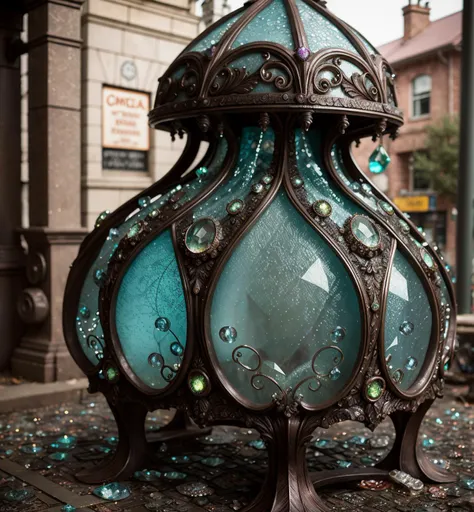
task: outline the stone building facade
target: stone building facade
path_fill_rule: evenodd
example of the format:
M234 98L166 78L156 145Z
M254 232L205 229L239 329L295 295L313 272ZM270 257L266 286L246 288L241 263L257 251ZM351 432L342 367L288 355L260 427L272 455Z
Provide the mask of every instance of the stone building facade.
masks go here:
M400 131L400 135L394 142L387 137L382 141L392 160L385 175L371 176L404 211L408 212L417 225L423 228L429 240L436 240L444 252L448 263L455 264L455 223L456 213L455 206L436 194L425 180L421 179L413 164L413 153L425 148L426 128L446 116L458 114L460 109L461 71L462 11L435 21L431 21L429 4L411 3L403 9L404 25L404 36L379 48L380 52L386 57L393 67L397 76L396 82L399 105L405 114L405 123ZM359 166L368 172L368 158L376 146L373 142L365 140L355 152Z
M149 130L150 146L147 157L147 170L138 171L109 168L104 169L102 148L103 128L103 86L109 86L148 93L152 104L157 87L157 80L190 40L198 35L200 18L195 14L195 2L191 0L164 0L157 2L150 0L87 0L82 11L82 175L83 198L82 209L83 225L91 229L99 213L105 210L113 210L141 190L149 186L167 171L176 160L185 142L178 139L173 144L168 133Z
M69 379L80 375L65 346L62 330L62 304L66 280L79 246L100 212L114 209L164 175L180 154L185 141L179 140L172 144L169 134L149 130L146 115L153 102L158 79L187 43L197 36L201 18L195 14L195 0L6 0L0 3L0 105L2 113L0 132L0 318L2 341L0 348L0 370L11 369L14 375L41 382ZM109 115L120 114L124 123L137 125L128 132L137 132L147 145L136 151L106 148L104 91L111 91L122 103ZM110 151L123 155L142 156L141 168L121 166L120 158L110 158ZM139 97L143 102L144 115L132 117L131 105Z

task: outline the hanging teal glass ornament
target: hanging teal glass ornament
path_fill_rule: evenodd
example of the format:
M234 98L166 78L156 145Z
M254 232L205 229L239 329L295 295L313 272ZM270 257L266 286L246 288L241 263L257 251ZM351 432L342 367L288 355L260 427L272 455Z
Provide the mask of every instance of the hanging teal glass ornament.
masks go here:
M371 155L369 159L369 169L371 173L376 174L380 174L384 172L387 168L391 161L391 159L389 155L381 143L374 151Z

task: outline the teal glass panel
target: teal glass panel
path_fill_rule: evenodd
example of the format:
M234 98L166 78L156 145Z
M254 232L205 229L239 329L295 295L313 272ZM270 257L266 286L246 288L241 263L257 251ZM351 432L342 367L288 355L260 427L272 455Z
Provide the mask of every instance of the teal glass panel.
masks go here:
M389 291L387 300L384 332L385 354L388 369L394 383L402 390L409 390L416 381L424 364L430 343L433 324L432 312L427 294L420 278L409 262L401 252L397 251L395 256L390 278Z
M179 370L186 345L187 320L185 296L169 229L157 237L141 251L128 268L121 282L116 301L116 328L124 356L134 373L140 380L151 388L164 389L174 378Z
M275 136L273 129L269 128L264 133L259 127L245 127L242 132L238 162L226 182L217 189L211 197L197 206L193 213L194 220L204 217L211 217L215 219L221 219L227 216L227 207L232 201L241 200L245 204L248 199L248 195L252 193L252 187L257 186L262 187L269 187L271 182L267 185L262 179L267 176L273 159Z
M291 387L296 397L302 396L305 403L314 406L335 398L347 383L355 370L361 345L362 318L357 293L350 276L339 257L323 239L300 215L284 193L280 192L274 200L234 250L219 279L212 300L210 318L210 335L214 352L221 370L235 392L257 406L269 405L275 397L279 398Z
M364 35L363 35L353 27L351 25L350 29L357 35L371 55L379 55L379 52L374 45L373 45L366 39Z
M321 158L321 132L313 130L307 133L303 129L298 129L295 133L296 150L298 171L303 179L305 188L309 202L312 203L323 199L329 202L332 207L331 219L338 225L342 227L347 219L354 214L364 214L365 212L352 201L350 197L345 195L341 189L337 185L326 170Z
M136 210L119 226L111 230L97 258L89 270L81 291L78 314L76 320L76 330L79 341L85 354L93 364L97 364L101 358L104 344L103 333L98 311L100 284L95 274L106 273L109 261L121 240L137 222L145 218L152 210L162 207L177 192L183 189L185 193L176 204L183 205L194 198L211 183L222 169L223 163L227 153L228 144L225 138L221 138L216 152L212 160L208 165L205 174L196 174L196 178L182 186L178 186L160 196L151 199L146 207Z
M377 212L378 206L377 199L374 195L372 186L362 179L358 182L351 179L349 174L345 168L342 157L341 151L337 145L334 145L331 152L331 155L334 167L337 173L344 183L351 189L354 194L373 210Z
M285 47L293 50L295 46L287 12L284 4L284 0L273 0L267 7L251 20L248 24L238 35L232 46L234 48L258 41L268 41L280 44Z
M189 52L194 51L198 52L202 52L209 49L213 46L217 45L226 33L240 18L245 11L246 10L242 10L230 18L224 23L218 22L216 27L204 37L191 46L185 51Z
M357 54L359 53L348 38L327 18L305 2L304 0L296 0L296 4L298 8L306 33L310 49L313 52L328 48L338 48L347 50Z

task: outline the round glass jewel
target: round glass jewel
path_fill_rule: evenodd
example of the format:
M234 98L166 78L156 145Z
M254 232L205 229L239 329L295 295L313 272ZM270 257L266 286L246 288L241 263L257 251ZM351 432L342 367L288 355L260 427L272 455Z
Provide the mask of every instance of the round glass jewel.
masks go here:
M106 374L106 379L111 382L117 379L119 375L119 374L118 370L114 367L113 366L109 366L106 371L105 376Z
M316 201L313 205L313 211L319 216L325 218L330 216L332 212L332 207L329 202L322 200L318 201Z
M301 47L297 49L296 54L298 58L302 61L307 61L311 54L311 52L308 48L304 47Z
M237 332L235 328L231 326L225 326L220 329L219 333L220 339L226 343L233 343L237 338Z
M399 219L399 224L401 229L404 234L406 234L410 233L410 227L408 223L404 220L403 219Z
M163 367L164 361L162 356L158 353L151 353L148 359L149 364L154 368L160 369Z
M345 337L346 336L346 332L345 328L338 326L331 333L331 340L336 343L338 343L342 341Z
M336 367L331 370L329 374L330 379L334 381L339 379L341 375L341 371Z
M173 342L170 347L170 350L173 355L178 356L182 356L184 352L183 346L178 342Z
M410 355L407 359L405 366L406 369L410 371L415 370L418 365L418 363L417 359L411 356Z
M107 217L110 213L110 211L108 210L101 212L100 214L97 218L95 223L95 227L98 228Z
M90 311L88 307L84 305L82 305L79 310L79 312L82 318L87 319L90 317Z
M151 199L149 196L144 196L140 198L139 197L138 204L141 209L145 208L150 205Z
M214 246L217 240L217 225L212 219L208 218L198 219L194 224L191 225L186 234L185 241L186 246L189 251L194 254L201 254L206 252Z
M372 400L378 400L381 396L383 394L384 388L384 384L383 380L378 378L373 380L367 385L366 392L368 398Z
M390 203L383 201L381 201L380 200L379 205L382 210L383 211L389 215L394 215L395 211L391 204Z
M422 249L421 252L424 263L431 269L435 267L435 264L433 259L429 253L424 249Z
M363 216L357 215L352 219L351 226L351 230L354 237L364 245L369 248L375 248L379 246L380 240L380 235L377 229L371 221L367 218Z
M103 270L99 269L97 269L94 273L94 281L97 286L101 287L104 283L106 278L106 274Z
M204 167L199 167L196 171L196 176L200 178L205 176L208 172L208 171L207 167L206 167L202 166Z
M203 374L199 373L195 373L190 377L189 382L189 386L193 394L198 395L205 393L208 387L208 380Z
M269 175L267 175L262 178L262 182L266 185L270 184L273 180L273 176Z
M405 320L400 326L399 329L400 333L404 335L404 336L408 336L412 334L414 332L414 328L415 328L413 323L409 321Z
M244 202L239 199L238 199L231 201L227 206L227 212L231 215L236 215L242 211L244 206Z
M130 228L127 234L128 239L129 238L132 238L139 234L140 228L140 224L136 223Z
M264 189L264 185L260 183L257 183L252 186L252 191L257 194L262 193Z
M165 332L169 331L171 324L168 318L164 317L158 317L155 322L155 327L158 331Z
M295 177L292 179L292 183L295 188L298 188L302 186L304 182L303 181L300 177Z

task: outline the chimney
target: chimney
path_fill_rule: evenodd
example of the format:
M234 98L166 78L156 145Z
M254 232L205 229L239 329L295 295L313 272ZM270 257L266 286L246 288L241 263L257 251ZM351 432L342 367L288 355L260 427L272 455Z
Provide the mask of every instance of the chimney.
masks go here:
M430 10L429 2L427 2L423 5L421 5L421 0L417 0L417 4L411 2L416 0L409 0L409 5L403 8L404 22L404 40L406 41L421 33L430 23Z

